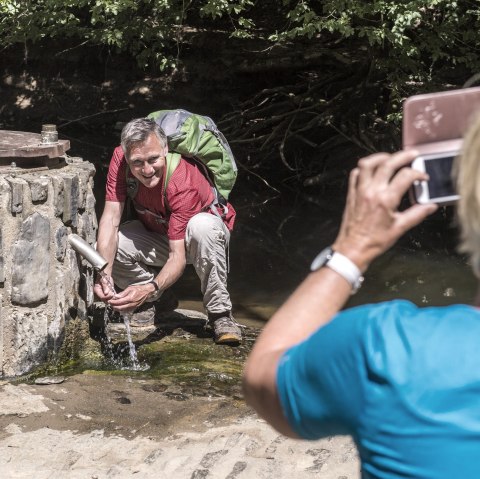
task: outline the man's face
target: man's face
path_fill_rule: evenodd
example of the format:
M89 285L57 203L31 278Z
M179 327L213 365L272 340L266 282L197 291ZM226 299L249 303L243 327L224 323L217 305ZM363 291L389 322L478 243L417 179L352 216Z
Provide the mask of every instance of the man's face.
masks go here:
M138 143L131 147L129 157L127 161L130 167L132 173L142 184L148 188L152 188L158 185L161 180L165 166L165 157L168 151L168 147L162 147L161 142L154 133L151 133L143 143Z

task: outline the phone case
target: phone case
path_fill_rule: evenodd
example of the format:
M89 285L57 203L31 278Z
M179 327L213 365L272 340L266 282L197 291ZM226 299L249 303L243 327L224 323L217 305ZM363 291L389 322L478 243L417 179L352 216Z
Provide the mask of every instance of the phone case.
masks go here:
M462 138L472 121L480 112L480 87L479 87L416 95L405 100L403 107L403 149L415 148L422 154L436 153L450 151L460 151L462 144Z

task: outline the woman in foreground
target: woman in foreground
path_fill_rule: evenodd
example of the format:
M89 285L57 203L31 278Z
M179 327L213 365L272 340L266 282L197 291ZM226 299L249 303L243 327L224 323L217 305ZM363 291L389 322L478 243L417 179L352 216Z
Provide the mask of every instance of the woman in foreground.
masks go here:
M480 478L480 310L474 305L420 308L404 299L357 307L339 312L353 291L359 287L371 262L386 251L408 230L418 224L437 209L435 204L414 205L403 211L397 211L401 199L415 181L426 179L426 175L409 167L418 152L402 151L394 154L375 154L361 160L351 174L347 202L338 236L332 246L316 258L309 275L266 325L246 363L244 374L244 388L247 402L276 429L287 436L305 439L314 439L337 434L351 434L356 443L362 463L362 478ZM466 135L463 152L457 164L458 214L462 237L461 251L469 254L474 273L480 278L480 119Z

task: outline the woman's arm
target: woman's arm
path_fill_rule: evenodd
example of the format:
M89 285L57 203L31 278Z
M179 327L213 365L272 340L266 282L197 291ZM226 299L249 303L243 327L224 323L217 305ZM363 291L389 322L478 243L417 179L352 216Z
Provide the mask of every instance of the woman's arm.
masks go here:
M427 179L426 175L407 167L416 156L416 152L400 152L392 155L383 153L372 155L359 161L358 167L353 170L350 176L347 202L339 233L332 247L337 252L349 258L363 274L374 259L391 247L404 233L437 209L436 205L414 205L402 212L398 212L398 206L403 196L415 180ZM279 360L286 350L302 341L331 320L345 304L351 293L351 285L343 276L328 268L322 268L309 275L269 321L258 339L245 365L243 383L246 400L262 417L283 434L295 437L281 410L276 385L276 374ZM322 358L318 362L321 369Z

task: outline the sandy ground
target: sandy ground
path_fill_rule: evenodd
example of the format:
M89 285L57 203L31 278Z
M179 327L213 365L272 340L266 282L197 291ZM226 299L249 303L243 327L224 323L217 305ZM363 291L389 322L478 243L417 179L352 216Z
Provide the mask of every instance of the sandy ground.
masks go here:
M30 479L65 478L93 479L114 478L220 478L224 479L245 478L297 478L320 477L326 479L353 479L359 477L359 465L354 445L348 437L337 437L314 442L294 441L279 435L249 409L241 398L211 397L188 397L153 380L141 380L123 376L107 375L90 375L85 373L66 378L62 384L38 385L0 383L0 475L1 479L20 478Z

